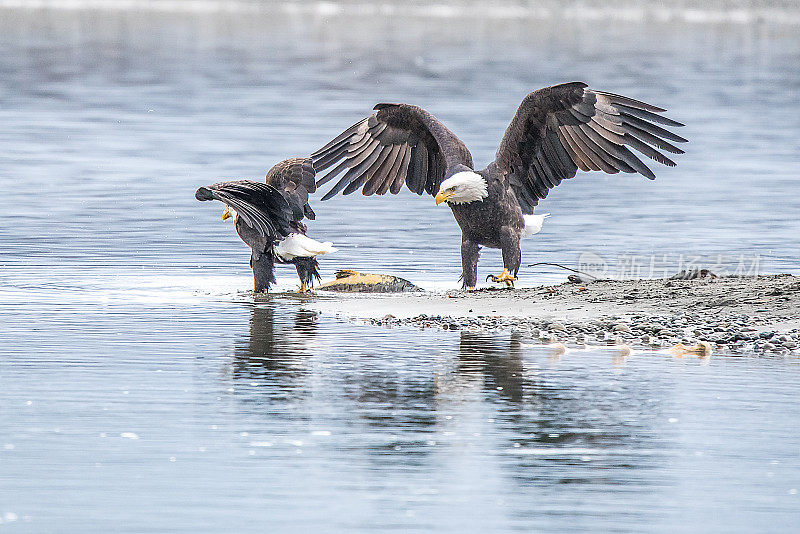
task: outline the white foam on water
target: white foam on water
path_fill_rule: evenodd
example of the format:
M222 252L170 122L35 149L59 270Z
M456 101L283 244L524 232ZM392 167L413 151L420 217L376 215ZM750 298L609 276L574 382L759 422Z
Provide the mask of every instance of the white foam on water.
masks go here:
M5 285L0 288L0 304L37 303L42 304L57 303L105 305L122 304L191 304L199 301L228 301L232 299L252 298L252 275L225 275L196 273L166 274L162 271L146 271L140 270L135 273L120 274L118 270L89 270L79 274L55 276L48 279L48 273L35 274L29 268L25 274L28 279L49 280L35 287L25 283L15 284L15 279L6 280ZM297 277L285 276L270 288L273 293L295 292L297 288Z

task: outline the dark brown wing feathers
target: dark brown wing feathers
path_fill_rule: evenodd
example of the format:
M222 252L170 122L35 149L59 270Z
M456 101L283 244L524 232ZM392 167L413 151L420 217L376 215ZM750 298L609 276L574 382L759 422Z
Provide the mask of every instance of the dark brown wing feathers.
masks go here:
M298 211L310 220L315 220L315 215L308 202L308 195L316 191L315 172L311 158L291 158L282 161L273 166L266 174L266 183L283 192L284 196L294 210Z
M315 170L319 172L334 167L316 183L318 188L347 170L321 200L326 200L341 191L345 194L350 194L361 187L363 195L398 193L405 182L408 189L418 194L425 192L436 194L440 183L444 179L448 167L462 164L472 169L472 158L464 144L437 119L419 107L403 104L379 104L374 107L376 113L356 123L311 156Z
M502 173L513 178L509 182L516 192L524 212L530 213L537 202L563 179L572 177L577 170L598 170L608 173L639 173L651 179L655 178L654 174L630 149L634 150L660 163L671 166L676 164L658 150L681 155L683 151L669 142L681 143L687 140L656 124L674 127L683 125L660 114L664 109L618 94L590 90L583 82L572 82L542 89L527 95L520 105L501 142L495 161Z
M195 196L200 201L218 200L235 209L238 215L246 224L260 235L271 240L286 237L291 232L294 225L298 222L295 210L287 200L283 191L269 184L245 180L238 180L218 183L197 189Z

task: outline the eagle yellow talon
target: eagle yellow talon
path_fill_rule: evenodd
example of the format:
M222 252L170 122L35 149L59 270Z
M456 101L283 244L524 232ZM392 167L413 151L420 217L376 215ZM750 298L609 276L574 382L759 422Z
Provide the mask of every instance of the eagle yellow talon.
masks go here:
M508 269L504 269L499 276L490 275L487 277L487 281L490 280L496 283L505 282L508 287L512 287L515 280L515 277L511 275Z
M299 293L307 293L309 290L308 286L304 283L306 282L301 282L301 284L298 290Z

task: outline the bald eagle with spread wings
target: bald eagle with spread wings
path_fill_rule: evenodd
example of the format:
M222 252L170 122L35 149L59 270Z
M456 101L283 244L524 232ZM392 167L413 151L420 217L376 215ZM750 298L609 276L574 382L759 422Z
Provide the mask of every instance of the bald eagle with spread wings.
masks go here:
M336 166L317 182L318 188L346 170L344 174L321 200L326 200L342 191L345 196L361 188L364 195L398 193L404 184L414 193L435 195L436 204L447 203L462 231L461 253L463 287L470 289L476 286L478 256L481 247L501 248L504 268L500 276L489 276L494 281L513 285L521 263L520 239L539 231L542 216L533 215L535 205L563 180L574 177L577 170L638 173L654 180L655 176L631 149L669 167L676 164L658 150L679 154L684 152L670 142L682 143L687 140L658 125L677 127L683 125L660 114L665 110L625 96L590 89L583 82L572 82L537 90L524 98L502 139L494 161L482 170L475 170L470 152L461 140L430 113L419 107L406 104L377 104L375 113L350 127L311 156L317 172Z
M223 220L233 217L236 230L241 239L251 248L250 265L253 271L255 292L267 292L275 280L273 269L275 263L295 265L300 282L300 293L308 290L319 277L316 256L337 251L330 242L321 243L306 236L306 227L301 221L305 218L315 220L315 214L308 203L308 195L316 190L314 169L310 158L292 158L279 162L267 172L265 183L246 180L227 181L200 188L196 191L195 198L201 201L219 200L226 205L222 215Z

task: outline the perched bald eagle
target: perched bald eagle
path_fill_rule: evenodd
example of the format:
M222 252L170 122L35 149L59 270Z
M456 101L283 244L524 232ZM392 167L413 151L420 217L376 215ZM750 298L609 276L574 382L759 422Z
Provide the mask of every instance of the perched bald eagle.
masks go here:
M504 271L490 279L512 285L521 264L520 240L541 224L541 218L532 217L535 205L564 179L573 177L577 170L638 173L654 180L655 175L630 149L669 166L676 165L655 148L678 154L684 152L669 142L687 142L683 138L657 125L678 126L683 125L658 114L666 110L623 96L589 89L584 82L572 82L541 89L525 96L502 139L494 161L482 170L475 170L471 155L464 143L430 113L416 106L405 104L377 104L376 113L356 123L311 156L317 172L339 164L317 182L319 188L346 169L346 173L321 200L326 200L341 191L347 195L361 188L364 195L398 193L404 184L413 192L435 195L436 204L448 203L461 229L462 280L465 288L474 288L477 281L477 262L481 246L502 249Z
M294 263L300 280L300 291L304 292L313 285L314 279L319 280L317 256L336 251L330 242L321 243L306 236L306 226L301 222L304 217L314 221L315 215L308 203L308 195L316 190L315 175L311 158L294 158L282 161L271 168L267 174L265 183L246 180L222 182L198 189L195 196L199 201L219 200L226 204L221 219L234 218L236 231L244 242L252 249L250 263L254 273L254 292L266 292L275 280L273 272L274 263Z

